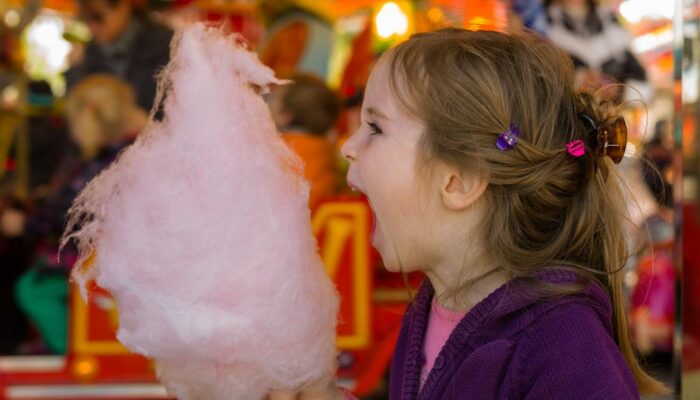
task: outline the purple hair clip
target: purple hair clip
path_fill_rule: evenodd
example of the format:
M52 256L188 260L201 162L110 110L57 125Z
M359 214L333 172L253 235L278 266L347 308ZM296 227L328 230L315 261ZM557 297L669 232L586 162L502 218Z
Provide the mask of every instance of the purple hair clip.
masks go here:
M521 135L520 129L512 122L508 131L506 132L500 133L496 142L496 146L502 151L509 150L515 147Z

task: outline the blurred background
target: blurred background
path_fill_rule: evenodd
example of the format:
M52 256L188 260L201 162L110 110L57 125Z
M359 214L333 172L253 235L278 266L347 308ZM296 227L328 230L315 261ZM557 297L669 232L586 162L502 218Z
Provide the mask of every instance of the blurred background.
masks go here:
M172 31L196 21L222 22L242 36L279 77L293 79L297 84L274 90L267 98L276 124L286 142L304 159L311 189L312 224L326 266L342 295L341 322L338 328L339 382L364 399L386 399L386 377L403 310L421 277L411 276L406 280L386 272L368 242L371 214L364 199L348 190L344 178L346 168L338 149L358 125L364 86L373 61L384 51L415 33L451 26L509 32L524 27L550 39L568 53L576 65L578 85L620 83L609 95L623 106L630 135L626 155L619 168L625 178L628 209L628 241L634 252L624 271L634 343L649 369L676 390L671 398L700 399L700 227L698 108L700 61L700 5L697 0L429 0L400 1L343 0L0 0L0 399L138 399L167 398L147 360L127 352L114 338L118 313L108 292L95 286L86 305L67 278L76 255L70 245L57 260L57 243L65 223L64 216L76 193L143 130L152 110L153 118L162 118L162 111L155 101L155 73L168 62Z

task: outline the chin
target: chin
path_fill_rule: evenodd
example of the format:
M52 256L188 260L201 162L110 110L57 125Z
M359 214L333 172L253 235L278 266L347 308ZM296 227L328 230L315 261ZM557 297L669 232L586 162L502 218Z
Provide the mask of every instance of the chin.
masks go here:
M400 265L397 264L399 263L390 263L384 262L384 266L386 270L393 273L397 273L402 271Z
M391 257L386 255L378 246L375 245L373 246L379 254L382 260L382 263L385 269L390 272L400 272L401 270L400 265L397 261L395 257Z
M401 262L394 256L385 256L381 250L377 249L381 256L383 263L385 269L390 272L395 273L409 273L414 272L418 270L418 268L408 267L409 264L405 264Z

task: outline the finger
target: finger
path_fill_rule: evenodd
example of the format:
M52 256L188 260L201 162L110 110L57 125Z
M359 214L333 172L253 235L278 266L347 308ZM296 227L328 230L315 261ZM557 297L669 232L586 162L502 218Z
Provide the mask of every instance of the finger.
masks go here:
M302 391L300 398L302 400L331 400L342 399L342 391L333 383L329 383L324 386L319 386L308 388Z
M267 400L298 400L299 396L297 392L285 391L273 391L267 395Z

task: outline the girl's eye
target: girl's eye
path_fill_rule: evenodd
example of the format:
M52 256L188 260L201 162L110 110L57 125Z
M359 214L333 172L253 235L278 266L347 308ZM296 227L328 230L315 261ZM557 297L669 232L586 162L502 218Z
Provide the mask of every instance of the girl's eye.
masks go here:
M371 122L368 122L369 128L370 126L371 131L370 135L378 135L382 133L382 131L379 126L375 123Z

